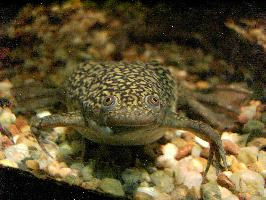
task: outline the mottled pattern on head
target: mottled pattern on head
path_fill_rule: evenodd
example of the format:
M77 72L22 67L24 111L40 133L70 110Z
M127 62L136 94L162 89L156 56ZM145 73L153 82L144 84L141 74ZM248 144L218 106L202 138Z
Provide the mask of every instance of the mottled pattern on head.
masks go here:
M80 65L78 69L69 77L64 86L69 100L84 106L92 112L91 115L95 117L103 117L101 115L103 106L103 102L106 97L112 95L117 98L117 104L112 111L113 114L118 115L123 115L125 118L133 113L141 115L147 114L151 111L145 102L145 97L148 95L155 95L159 97L161 106L163 112L167 109L174 109L176 101L175 96L175 87L176 85L168 70L160 66L160 65L146 64L139 62L127 63L129 62L102 62L98 63L88 62Z

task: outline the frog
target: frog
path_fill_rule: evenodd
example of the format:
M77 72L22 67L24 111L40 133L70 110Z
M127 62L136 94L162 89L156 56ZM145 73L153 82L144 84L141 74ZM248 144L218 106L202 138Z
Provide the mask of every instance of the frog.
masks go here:
M31 119L31 130L36 136L37 140L44 151L48 153L42 143L42 139L45 134L43 130L60 126L71 127L78 131L83 138L100 144L104 144L112 146L138 146L150 144L158 140L163 137L166 129L178 129L191 131L196 135L210 144L210 151L206 168L204 172L204 176L207 174L211 164L215 160L217 168L227 169L226 153L222 144L221 137L219 133L215 127L221 127L225 125L215 118L215 113L202 105L200 101L207 102L227 109L234 112L233 108L226 105L222 105L212 96L207 96L190 90L180 82L176 80L168 68L156 62L150 62L146 63L138 61L133 62L123 61L89 61L80 64L66 80L59 87L42 88L32 85L28 91L24 94L20 91L16 91L16 97L31 109L49 106L59 102L66 106L66 111L61 113L52 114L41 118L36 116ZM183 114L182 107L189 106L202 116L208 123L198 120L191 119ZM2 103L8 104L6 100Z

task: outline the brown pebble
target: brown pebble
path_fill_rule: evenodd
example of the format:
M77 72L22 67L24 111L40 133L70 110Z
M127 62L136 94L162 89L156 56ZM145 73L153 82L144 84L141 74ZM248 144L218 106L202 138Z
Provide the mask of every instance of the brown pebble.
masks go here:
M179 148L178 153L175 158L178 160L179 160L185 157L190 154L191 154L192 149L194 145L192 144L187 144L187 145L181 148Z
M13 136L16 135L20 134L20 132L16 125L12 124L11 124L9 128L9 130L12 134Z
M239 146L231 141L229 140L222 140L223 145L226 152L233 155L238 155L238 154L240 150Z
M27 160L26 163L27 168L31 170L39 170L39 163L37 161L33 160Z
M20 129L25 126L29 124L28 123L26 119L24 117L20 116L16 118L16 125L18 129Z
M207 148L202 148L202 150L200 154L201 157L208 159L209 155L209 150L211 149Z
M218 173L217 179L217 183L223 187L224 187L233 192L234 194L236 190L235 187L234 183L225 175L226 174L221 173L219 175Z

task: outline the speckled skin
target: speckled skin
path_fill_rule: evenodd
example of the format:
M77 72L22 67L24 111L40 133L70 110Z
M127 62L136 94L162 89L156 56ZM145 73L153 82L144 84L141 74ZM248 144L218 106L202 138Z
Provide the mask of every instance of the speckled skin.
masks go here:
M177 98L176 92L176 85L169 71L165 68L151 64L146 64L138 62L131 63L121 62L109 62L91 63L82 64L68 79L64 85L64 89L66 92L66 99L69 110L75 110L83 108L83 110L87 111L87 115L101 125L112 126L138 126L153 123L161 120L165 113L170 110L174 112ZM160 106L156 108L153 107L148 104L145 99L148 95L156 95L160 100ZM115 96L117 99L116 105L111 108L103 106L104 97L105 98L109 96Z
M177 111L177 106L180 99L184 102L192 102L192 105L196 105L191 95L187 96L175 81L167 69L157 64L134 62L130 63L126 62L89 62L80 65L76 71L70 76L58 91L59 100L63 102L68 108L68 113L55 114L41 118L33 118L31 125L31 130L37 135L41 134L39 130L45 128L59 126L69 126L73 127L77 130L86 138L95 142L116 145L141 145L153 142L164 135L163 129L168 128L176 128L188 130L195 132L201 138L207 140L210 144L210 152L206 174L214 155L219 163L221 158L226 168L225 152L223 148L219 134L212 128L208 125L202 122L192 120L179 115Z

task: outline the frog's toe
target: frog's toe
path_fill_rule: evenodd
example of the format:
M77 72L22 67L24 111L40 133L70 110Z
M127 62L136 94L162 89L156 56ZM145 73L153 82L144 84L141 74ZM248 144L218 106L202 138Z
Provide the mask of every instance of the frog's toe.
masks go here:
M210 148L208 160L206 168L204 174L204 176L206 176L210 166L213 163L216 169L217 174L224 169L226 170L228 169L226 159L226 155L224 150L222 146L221 148L221 145L218 145L214 143L210 143ZM220 163L222 162L223 164Z

